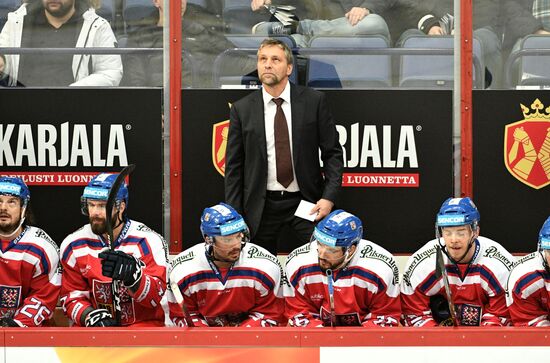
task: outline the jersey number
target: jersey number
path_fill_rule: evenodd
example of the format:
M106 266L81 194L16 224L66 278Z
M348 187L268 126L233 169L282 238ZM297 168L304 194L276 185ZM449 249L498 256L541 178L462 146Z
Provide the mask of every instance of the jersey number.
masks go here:
M35 325L38 326L47 318L51 315L51 311L47 307L42 305L42 302L37 299L33 297L29 300L33 304L28 304L23 307L20 311L22 314L34 320ZM33 310L37 310L35 314L32 313Z

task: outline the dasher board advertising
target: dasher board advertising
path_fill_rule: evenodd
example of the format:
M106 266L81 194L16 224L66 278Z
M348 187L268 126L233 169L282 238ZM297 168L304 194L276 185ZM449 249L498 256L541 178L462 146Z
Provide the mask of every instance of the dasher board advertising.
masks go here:
M128 215L162 233L162 146L161 91L153 89L0 89L0 175L21 176L28 185L31 193L31 207L38 226L45 230L58 244L70 233L89 221L81 212L80 200L84 187L96 174L103 172L118 172L125 166L134 163L137 167L128 180L129 188Z

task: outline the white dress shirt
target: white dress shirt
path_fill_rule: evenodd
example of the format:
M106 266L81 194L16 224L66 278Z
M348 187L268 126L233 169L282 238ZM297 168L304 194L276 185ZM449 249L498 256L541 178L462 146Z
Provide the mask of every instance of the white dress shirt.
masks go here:
M282 191L297 192L299 189L294 168L294 162L292 157L293 180L289 186L285 189L277 180L274 131L274 122L277 106L272 100L274 97L269 94L263 87L262 89L262 93L264 105L264 116L266 139L268 169L267 180L267 191ZM292 129L292 116L290 100L290 82L288 82L282 93L278 98L282 98L284 101L281 106L285 115L289 134L291 157L293 154Z

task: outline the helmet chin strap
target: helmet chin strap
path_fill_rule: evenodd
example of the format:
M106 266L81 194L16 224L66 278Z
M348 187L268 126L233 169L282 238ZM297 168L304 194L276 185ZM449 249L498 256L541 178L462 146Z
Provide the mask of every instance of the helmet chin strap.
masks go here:
M546 255L546 250L540 250L540 253L543 261L543 265L546 271L546 272L550 274L550 267L547 260Z
M5 235L5 234L0 233L0 237L7 239L8 239L14 235L20 229L24 222L26 217L24 217L26 209L26 207L23 207L21 211L20 220L20 222L18 226L9 234Z

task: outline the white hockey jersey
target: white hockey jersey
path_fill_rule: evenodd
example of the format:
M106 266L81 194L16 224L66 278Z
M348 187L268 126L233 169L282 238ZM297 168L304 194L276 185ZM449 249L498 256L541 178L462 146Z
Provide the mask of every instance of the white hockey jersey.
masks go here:
M457 265L451 262L447 256L443 253L452 296L455 304L460 325L508 325L510 321L505 299L505 286L515 258L498 243L485 237L478 237L474 244L475 251L471 263ZM430 299L438 295L445 296L443 278L436 278L436 247L439 242L435 239L425 245L408 259L401 285L402 317L404 325L417 327L438 325L434 318L430 309Z
M180 253L172 262L172 267L170 275L171 285L176 282L195 326L231 326L250 327L275 326L284 322L284 309L282 269L276 257L263 248L252 243L246 243L241 252L240 257L232 266L226 269L220 269L207 257L205 243L200 243ZM183 310L177 303L173 295L169 294L170 317L173 324L179 326L185 325Z
M534 252L522 258L515 264L508 281L507 298L507 303L514 326L529 326L546 327L550 326L550 274L545 268L543 264L543 258L540 252Z
M10 317L23 326L39 326L52 317L58 300L61 280L58 266L59 262L58 248L54 241L40 228L28 226L23 228L22 233L8 243L6 250L0 250L0 317Z
M286 294L286 314L290 324L297 327L312 326L316 327L325 326L331 326L331 317L335 326L398 326L401 311L399 296L399 273L397 265L393 257L388 251L376 244L367 240L361 240L357 246L357 250L347 266L341 269L333 271L334 303L334 317L332 317L328 290L328 278L319 266L318 259L317 242L312 242L296 249L288 255L285 269L290 285Z
M120 322L124 326L164 326L166 312L162 306L167 304L164 300L167 278L167 249L163 238L143 224L132 220L127 220L124 225L119 236L115 242L115 250L119 250L138 258L145 263L138 289L135 293L121 285L120 293L122 313ZM102 275L101 259L97 255L102 251L109 248L108 243L92 232L90 225L86 224L80 229L66 237L61 246L61 259L63 271L61 299L65 313L74 324L81 325L81 316L87 307L104 308L108 310L114 315L112 289L112 279Z

